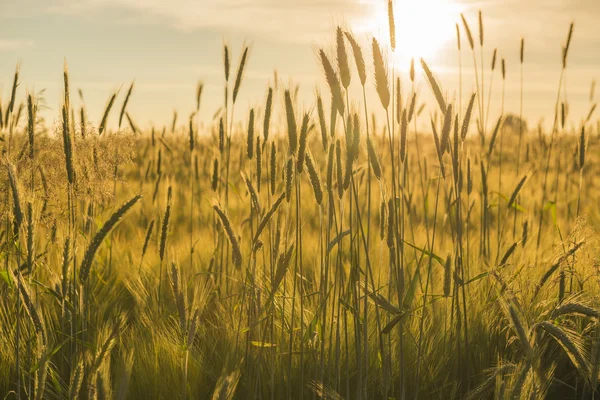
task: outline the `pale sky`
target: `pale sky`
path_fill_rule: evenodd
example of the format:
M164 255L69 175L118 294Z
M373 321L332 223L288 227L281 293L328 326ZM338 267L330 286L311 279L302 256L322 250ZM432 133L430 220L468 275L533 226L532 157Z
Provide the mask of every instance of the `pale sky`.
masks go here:
M21 62L20 100L28 89L36 92L44 88L47 104L46 119L51 120L57 116L61 94L63 61L66 56L69 67L72 87L83 89L89 119L98 123L109 95L123 85L116 109L120 107L127 85L135 78L136 86L128 109L139 126L146 128L152 124L170 124L174 108L179 110L181 123L194 108L196 84L200 80L205 82L201 116L207 122L222 103L223 89L222 47L225 40L233 48L232 69L235 74L242 43L250 43L251 50L236 116L244 120L250 107L263 108L266 91L276 69L283 85L300 84L300 101L309 109L313 106L316 85L326 92L325 82L316 56L316 49L324 45L331 55L335 25L340 24L353 30L363 45L368 67L372 70L369 39L373 34L387 44L386 0L20 0L0 0L0 95L4 105L8 100L15 64ZM590 87L593 80L600 78L600 0L395 0L398 47L394 61L408 89L407 68L409 57L424 57L440 80L448 98L458 98L458 67L455 30L461 12L465 14L475 37L478 31L477 10L483 10L485 30L484 66L486 91L489 86L491 57L494 47L507 62L506 111L517 112L519 107L519 39L525 36L525 115L534 125L540 118L551 121L561 64L561 50L571 21L576 22L566 78L567 97L571 106L569 121L577 123L586 116L590 106ZM463 104L475 86L472 70L473 62L463 30ZM500 115L501 82L498 66L494 80L491 115ZM417 85L422 101L430 101L431 97L417 62ZM378 104L369 70L368 96L372 109ZM357 107L361 98L354 66L352 96Z

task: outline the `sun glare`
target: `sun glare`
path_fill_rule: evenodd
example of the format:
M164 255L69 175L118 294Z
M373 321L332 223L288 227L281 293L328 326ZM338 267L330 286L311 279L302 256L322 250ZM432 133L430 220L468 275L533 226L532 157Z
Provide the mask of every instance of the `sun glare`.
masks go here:
M408 66L412 57L416 60L422 57L428 60L435 59L436 52L446 45L455 41L455 24L459 19L461 8L460 4L453 0L395 0L394 5L394 10L396 29L396 49L394 54L396 67L402 68ZM378 5L365 20L364 30L372 33L383 43L389 45L389 29L387 9L387 2L381 1Z

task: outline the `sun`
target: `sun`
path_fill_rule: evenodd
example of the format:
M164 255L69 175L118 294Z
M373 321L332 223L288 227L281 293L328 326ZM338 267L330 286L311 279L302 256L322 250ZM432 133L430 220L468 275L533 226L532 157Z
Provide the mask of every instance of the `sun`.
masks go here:
M456 0L393 0L396 31L396 49L394 53L395 66L401 68L409 66L411 58L415 59L424 58L428 60L434 59L437 52L445 46L454 43L456 35L455 30L455 23L459 20L462 7ZM364 30L372 33L376 37L389 46L389 29L387 7L387 0L376 1L376 6L371 9L370 15L365 17L363 25Z

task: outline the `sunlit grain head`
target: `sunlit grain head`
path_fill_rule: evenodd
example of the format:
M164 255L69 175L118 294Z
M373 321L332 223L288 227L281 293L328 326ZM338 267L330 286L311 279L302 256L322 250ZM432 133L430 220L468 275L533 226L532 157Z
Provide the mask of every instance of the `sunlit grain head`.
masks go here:
M408 69L411 58L418 59L422 57L430 60L435 58L436 54L440 49L456 40L455 23L464 7L456 0L421 0L417 1L395 0L393 4L394 10L396 33L396 49L394 55L395 64L397 68ZM361 25L362 30L369 32L376 36L382 44L389 46L389 28L387 8L387 2L374 2L369 12L365 16Z

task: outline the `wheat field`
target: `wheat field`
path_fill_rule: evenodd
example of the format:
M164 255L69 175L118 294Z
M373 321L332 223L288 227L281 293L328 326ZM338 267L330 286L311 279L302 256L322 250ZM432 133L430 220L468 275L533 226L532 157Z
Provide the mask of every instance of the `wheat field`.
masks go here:
M189 119L175 115L171 126L140 129L126 107L136 99L134 83L109 97L101 121L88 121L89 110L71 105L77 93L65 63L60 113L53 122L39 118L37 95L22 88L19 65L1 106L0 219L0 393L4 399L368 399L591 399L600 397L600 280L599 213L600 135L592 88L588 113L575 117L579 126L569 129L565 123L568 106L564 81L574 25L566 29L554 109L547 110L552 129L527 127L521 116L490 117L489 98L504 99L504 90L492 90L488 80L506 81L505 61L484 43L484 19L457 21L457 52L466 64L475 61L475 91L451 96L425 60L412 61L408 81L400 81L386 54L395 48L394 11L390 1L388 11L391 35L388 44L373 38L365 46L348 28L334 28L331 44L317 47L315 59L323 73L312 107L300 103L296 87L278 83L266 88L264 104L248 113L235 104L244 88L244 70L252 54L246 46L235 56L226 44L223 49L223 104L211 120L198 124L203 86L199 83ZM422 76L434 101L426 104L415 89L415 75ZM525 39L520 42L521 92L527 55ZM360 83L361 91L350 90L350 82ZM485 51L490 63L477 63ZM375 96L367 96L366 87L375 87Z

